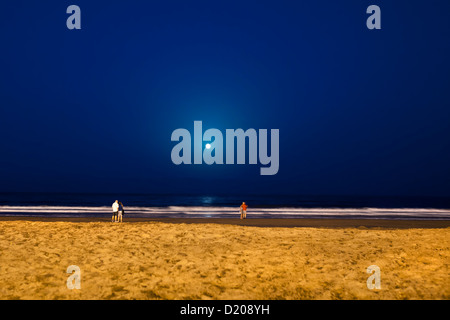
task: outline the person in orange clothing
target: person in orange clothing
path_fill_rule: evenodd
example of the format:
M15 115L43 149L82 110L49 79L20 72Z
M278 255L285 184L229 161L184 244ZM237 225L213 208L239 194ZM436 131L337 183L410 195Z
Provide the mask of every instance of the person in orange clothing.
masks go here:
M248 207L245 203L244 201L240 207L240 212L241 214L240 219L246 219L246 215L247 207Z

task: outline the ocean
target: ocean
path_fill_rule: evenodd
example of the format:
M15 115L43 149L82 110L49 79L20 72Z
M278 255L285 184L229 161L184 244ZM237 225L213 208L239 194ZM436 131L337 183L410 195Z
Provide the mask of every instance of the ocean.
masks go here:
M330 218L353 219L413 219L450 220L450 199L433 197L373 197L351 196L305 196L283 195L253 195L249 196L229 195L210 195L206 196L192 195L105 194L57 193L0 193L0 216L72 217L103 217L110 216L112 211L111 206L116 199L122 202L125 207L124 217L157 218L184 218L188 217L231 218L239 218L239 206L244 200L249 207L247 214L247 218Z

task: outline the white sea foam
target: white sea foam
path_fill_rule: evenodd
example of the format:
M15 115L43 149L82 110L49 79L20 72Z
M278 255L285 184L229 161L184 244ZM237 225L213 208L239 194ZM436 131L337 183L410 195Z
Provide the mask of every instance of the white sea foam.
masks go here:
M428 219L450 219L450 210L442 209L408 208L249 208L248 212L248 216L259 217L270 217L274 218L279 217L313 217L370 218L411 219L415 218ZM145 207L127 206L125 212L127 217L171 217L190 216L231 217L239 215L239 208L231 207L194 207L180 206L158 207ZM92 207L84 206L0 206L0 215L29 216L57 216L61 217L74 216L98 216L111 214L111 206L105 206Z

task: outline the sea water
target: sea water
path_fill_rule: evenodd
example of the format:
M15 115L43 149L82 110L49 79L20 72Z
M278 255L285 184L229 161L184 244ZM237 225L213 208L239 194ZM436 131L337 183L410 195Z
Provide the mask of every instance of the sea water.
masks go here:
M117 199L125 205L125 217L156 218L185 218L194 217L239 218L239 205L244 201L248 206L248 218L328 218L361 219L417 219L450 220L450 199L446 198L406 197L373 197L351 196L306 196L284 195L254 195L250 196L230 195L184 195L108 194L93 194L35 193L0 193L0 216L90 217L97 217L110 216L112 212L111 204Z

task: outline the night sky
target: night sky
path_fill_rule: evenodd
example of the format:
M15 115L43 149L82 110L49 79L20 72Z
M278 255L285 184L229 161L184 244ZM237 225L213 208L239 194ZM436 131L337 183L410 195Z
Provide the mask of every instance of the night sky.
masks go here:
M328 195L450 196L450 1L383 1L379 0L363 1L87 1L7 1L0 5L0 132L1 136L0 191L164 193L262 193ZM260 165L174 165L171 160L171 132L179 127L193 131L194 120L202 120L204 129L280 129L280 169L275 176L260 176ZM66 8L72 3L81 7L81 30L68 30ZM366 9L371 3L381 7L381 30L368 30Z

